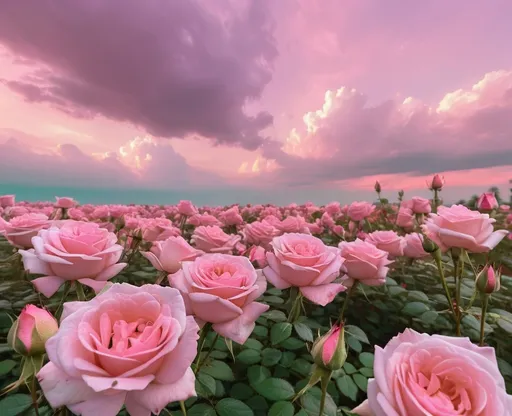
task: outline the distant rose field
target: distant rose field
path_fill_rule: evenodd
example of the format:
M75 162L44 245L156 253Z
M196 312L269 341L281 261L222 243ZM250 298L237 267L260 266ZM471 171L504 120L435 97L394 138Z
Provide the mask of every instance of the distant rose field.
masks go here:
M0 416L45 416L56 415L113 416L117 415L232 416L327 416L345 415L376 416L512 416L512 211L499 195L489 191L467 204L443 205L440 192L447 193L444 178L436 174L428 184L433 198L406 197L401 190L395 203L381 197L381 184L375 183L376 201L368 202L293 205L238 205L198 208L187 200L173 206L139 205L82 205L70 197L57 197L55 202L18 202L13 194L0 197Z

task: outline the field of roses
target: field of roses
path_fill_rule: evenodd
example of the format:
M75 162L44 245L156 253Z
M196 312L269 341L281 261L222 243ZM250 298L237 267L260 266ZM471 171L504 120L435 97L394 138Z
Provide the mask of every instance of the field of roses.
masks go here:
M17 202L14 195L0 196L0 416L31 415L140 416L160 415L189 416L425 415L512 416L512 213L492 192L483 193L472 210L463 205L443 206L440 196L445 180L436 174L429 185L433 199L407 198L400 192L396 203L381 198L380 184L376 183L376 202L331 203L324 206L292 204L288 206L257 205L196 208L189 200L173 206L125 205L82 205L67 196L53 202Z

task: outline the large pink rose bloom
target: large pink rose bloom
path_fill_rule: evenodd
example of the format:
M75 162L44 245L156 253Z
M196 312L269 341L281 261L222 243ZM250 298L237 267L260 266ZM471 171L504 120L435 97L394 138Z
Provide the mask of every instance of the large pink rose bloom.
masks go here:
M114 284L111 288L88 302L70 302L65 304L58 333L46 342L46 349L50 362L44 366L38 374L38 379L45 397L53 408L67 406L73 413L85 416L116 416L124 404L130 416L147 416L152 413L157 414L170 402L185 400L195 395L195 378L190 366L197 353L198 327L192 316L187 316L182 296L177 289L155 285L134 286L127 284Z
M198 249L210 253L222 253L231 254L235 246L241 239L241 237L237 235L226 234L219 226L199 226L194 231L191 240Z
M267 252L268 266L264 269L264 273L269 282L279 289L283 289L291 287L298 287L302 295L314 303L324 306L331 302L337 294L345 290L345 286L333 282L339 275L343 260L339 254L339 248L326 246L319 238L310 235L290 233L274 238L272 242L273 252Z
M31 273L47 275L31 281L37 290L50 298L64 282L77 280L81 283L92 288L96 291L100 291L106 284L108 280L116 275L125 267L127 263L118 263L122 253L122 247L117 242L117 236L97 224L67 220L58 227L53 226L47 230L41 230L38 235L32 238L34 249L27 251L23 250L19 251L22 256L25 269Z
M374 231L365 237L365 242L372 244L379 249L388 252L392 256L396 257L403 256L403 254L405 243L404 239L396 234L394 231Z
M0 227L2 230L2 234L14 247L25 249L32 248L32 238L37 235L39 231L45 228L48 228L50 224L48 217L43 214L33 213L29 213L13 218L8 222L0 218Z
M15 204L15 195L3 195L1 196L0 197L0 207L4 208L14 206Z
M404 251L404 256L415 259L423 258L431 256L423 248L423 235L418 233L412 233L405 235L404 240L405 244Z
M203 254L203 252L194 248L182 237L178 236L179 237L169 237L167 240L154 242L149 252L141 252L142 255L148 259L157 270L169 273L176 273L181 267L181 261L190 261Z
M280 231L270 222L265 220L263 221L256 221L249 224L246 224L242 232L244 239L247 244L259 245L267 249L270 248L270 244L274 237L278 235Z
M478 253L487 252L493 249L507 234L507 230L500 230L494 231L493 224L496 220L492 218L487 214L483 214L477 211L473 211L462 205L453 205L450 207L440 206L437 214L431 214L422 228L429 238L433 240L440 248L444 252L453 247L466 249L471 252Z
M289 216L276 225L276 227L280 232L281 234L286 233L298 233L311 234L306 221L303 216Z
M412 211L416 214L427 214L431 213L431 205L429 200L425 198L419 197L413 197L412 200Z
M372 244L366 242L358 239L352 242L342 242L338 245L341 250L341 256L345 259L344 266L347 276L345 284L350 287L355 280L359 281L369 286L379 286L385 283L387 273L389 269L387 266L392 263L388 258L388 252L379 249Z
M78 203L73 198L67 197L56 197L56 201L55 206L58 208L62 208L67 209L75 207Z
M351 220L356 222L361 221L368 217L372 214L376 207L368 202L362 201L364 202L354 202L350 204L347 210L347 214Z
M171 223L173 222L166 218L151 218L140 221L139 226L142 226L143 239L149 242L160 241L166 240L168 237L180 235L180 230Z
M183 262L182 269L175 274L169 276L169 284L182 292L187 308L199 321L213 323L212 328L219 334L240 344L244 343L253 331L256 319L270 307L254 301L265 292L267 283L261 272L255 270L250 261L246 257L223 254L206 254L191 262Z
M383 348L375 346L374 377L368 381L368 401L354 410L357 414L380 416L454 415L479 416L512 416L512 397L506 393L504 380L498 369L494 348L490 347L479 347L471 343L468 338L459 338L436 335L421 334L407 328L404 332L395 337Z

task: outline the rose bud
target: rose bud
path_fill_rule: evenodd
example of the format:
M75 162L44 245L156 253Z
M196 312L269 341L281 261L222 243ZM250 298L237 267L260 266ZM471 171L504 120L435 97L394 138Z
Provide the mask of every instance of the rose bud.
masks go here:
M436 252L439 248L437 244L435 243L430 239L424 235L423 236L423 240L422 245L424 250L428 253L432 253Z
M381 186L379 182L377 181L376 180L374 187L374 188L376 192L376 193L380 194L381 192Z
M331 371L337 370L341 368L345 362L347 355L344 336L344 328L343 324L339 325L335 324L326 334L316 340L313 345L311 353L317 366L324 369Z
M433 178L431 183L429 187L433 190L441 190L445 182L444 177L442 177L438 174L435 174Z
M478 275L476 279L476 286L480 293L485 294L490 294L499 291L501 285L500 280L501 275L498 270L498 273L496 273L491 265L486 265L483 269Z
M58 331L58 325L57 321L47 310L39 308L35 305L29 304L24 307L18 318L14 323L9 332L8 337L8 344L19 354L27 356L35 356L45 354L45 342Z

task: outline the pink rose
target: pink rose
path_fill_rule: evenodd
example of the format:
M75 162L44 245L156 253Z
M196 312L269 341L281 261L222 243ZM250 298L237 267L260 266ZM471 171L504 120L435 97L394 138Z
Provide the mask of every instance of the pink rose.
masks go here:
M432 179L431 183L430 184L427 182L429 189L434 190L441 190L445 183L445 181L444 177L439 176L441 175L436 174Z
M326 227L330 229L331 229L336 225L334 219L326 212L325 211L322 215L321 219L320 219L322 224Z
M170 237L163 241L157 241L153 243L150 252L141 252L142 255L148 259L157 270L169 273L176 273L181 267L181 261L190 261L203 254L203 252L192 247L187 242L183 237L179 236L177 237Z
M198 213L198 212L197 208L193 205L191 201L187 200L182 200L178 203L177 207L178 211L181 215L187 216L191 216Z
M55 207L67 209L75 207L78 203L73 198L67 197L56 197L56 200Z
M345 233L345 232L344 228L340 225L335 225L332 229L333 233L341 237L344 237Z
M355 279L369 286L376 286L383 285L386 280L386 276L389 269L387 266L392 262L388 258L388 253L367 242L358 239L352 242L342 242L338 245L341 250L341 256L345 259L344 266L348 277L345 284L350 287Z
M405 244L404 251L404 256L415 259L424 258L430 256L430 254L426 252L423 248L423 235L416 233L412 233L405 235L404 240Z
M124 404L128 413L134 416L157 414L170 402L185 400L195 395L195 378L190 366L197 353L198 327L192 316L186 316L184 301L177 289L155 285L137 287L127 284L114 284L111 288L88 302L69 302L65 304L59 331L46 344L49 361L37 375L45 397L54 409L65 405L75 414L87 415L116 416Z
M408 208L404 207L400 207L400 208L397 215L396 221L396 225L405 229L408 230L412 229L414 226L413 219L414 219L412 210Z
M199 321L213 323L212 327L218 334L243 345L254 329L256 319L270 307L254 301L265 292L267 284L265 279L260 271L257 272L246 257L223 254L206 254L191 262L183 262L182 269L175 274L168 277L170 285L180 290L185 300L187 307Z
M108 217L109 217L109 207L105 205L101 206L97 206L94 210L90 215L92 219L96 219L96 220L100 219L104 219Z
M499 204L495 196L494 192L486 192L488 193L483 193L478 199L476 205L478 210L485 211L491 211L494 209L498 208Z
M43 355L45 352L45 342L56 333L58 329L58 324L55 318L46 310L31 304L27 304L22 310L18 318L14 323L9 332L8 339L8 343L17 353L27 356L32 356Z
M268 266L264 268L264 273L269 282L279 289L285 289L291 287L299 287L302 295L314 303L324 306L332 301L336 295L346 289L342 284L332 282L339 276L341 266L343 262L336 247L326 246L320 239L310 235L304 234L291 233L274 238L272 242L273 252L267 252Z
M0 207L4 208L9 207L11 207L15 205L15 195L4 195L0 196Z
M412 211L416 214L428 214L431 212L431 208L430 201L427 199L419 197L413 197L412 200Z
M266 221L256 221L249 224L246 224L242 232L244 239L247 244L258 245L262 246L263 248L268 249L270 244L274 237L279 234L279 230L273 225L265 220Z
M464 248L471 252L478 253L487 252L494 248L507 234L507 230L500 230L494 231L493 224L496 220L492 218L487 214L483 214L477 211L473 211L462 205L453 205L450 207L440 206L437 214L431 214L422 228L426 235L436 243L444 253L451 247Z
M180 230L173 225L171 221L165 218L153 218L149 219L139 222L139 226L141 226L143 234L142 235L144 240L150 242L158 241L162 241L172 236L178 236L181 234Z
M116 275L125 267L127 263L118 263L122 253L122 247L117 242L117 236L105 229L101 228L97 224L67 220L59 227L52 227L47 230L41 230L38 235L32 238L34 248L28 251L22 250L18 251L22 256L25 269L31 273L47 275L31 281L37 290L50 298L64 282L76 280L98 292L105 286L108 280Z
M304 218L300 216L289 216L275 226L281 233L300 233L309 234L311 233Z
M124 218L125 228L129 230L134 230L138 228L139 226L139 218L128 216L125 215Z
M2 233L9 242L9 243L18 248L27 249L32 247L32 237L36 236L40 230L49 227L50 223L47 216L43 214L29 213L13 218L8 222L0 218L0 223L3 229Z
M215 216L208 214L196 214L188 218L187 223L196 226L213 226L213 225L217 226L221 226L222 224Z
M79 221L87 219L85 214L81 209L77 208L70 208L68 211L68 215L71 219Z
M503 212L508 212L510 210L510 206L505 204L503 204L499 206L500 211Z
M375 206L367 202L355 202L351 203L347 210L347 214L352 221L358 222L363 220L371 215L375 209Z
M365 242L372 244L379 249L388 252L392 256L396 257L404 255L404 250L405 242L403 238L399 236L393 231L376 231L367 235Z
M26 207L17 205L19 206L16 206L6 207L4 211L4 214L11 218L21 216L30 213L30 212Z
M199 250L209 253L222 253L231 254L235 248L236 244L240 241L241 237L237 235L226 234L219 226L199 226L194 231L191 240Z
M378 416L393 415L400 416L439 415L448 416L452 415L507 416L512 415L512 396L507 395L504 380L498 369L494 347L479 347L471 343L468 338L460 338L436 335L421 334L407 328L404 332L395 337L383 348L375 346L374 377L368 381L368 401L352 411L362 415L374 415Z
M321 225L320 220L318 220L313 223L307 223L308 229L309 229L311 234L315 234L319 235L319 234L323 233L324 229L325 228Z
M237 206L233 206L219 215L219 219L221 220L223 224L227 226L234 225L240 225L244 223L244 221L242 217L239 212L239 207Z
M258 267L263 268L267 266L268 264L266 257L266 251L263 247L259 246L252 246L250 250L249 251L249 260L254 263L256 263Z
M334 217L340 214L341 212L340 202L331 202L325 206L325 212Z

